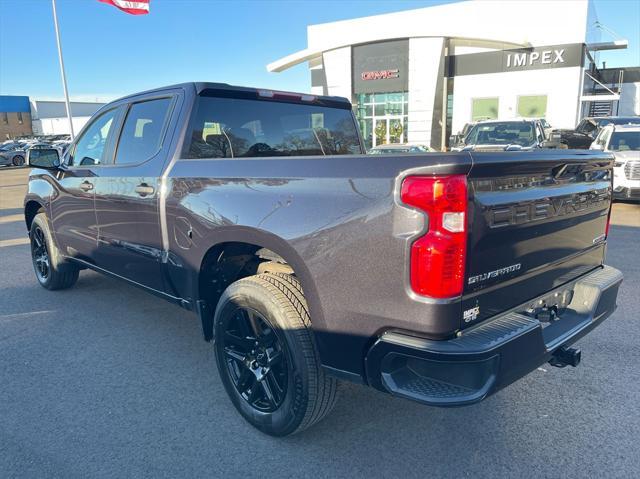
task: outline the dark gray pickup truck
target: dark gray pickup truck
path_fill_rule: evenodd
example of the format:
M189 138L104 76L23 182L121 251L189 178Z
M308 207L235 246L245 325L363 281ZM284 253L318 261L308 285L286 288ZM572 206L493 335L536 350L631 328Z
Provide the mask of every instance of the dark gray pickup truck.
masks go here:
M113 102L96 113L61 159L56 150L31 150L28 159L32 169L24 207L37 281L50 290L72 287L86 267L122 279L198 314L206 341L213 340L220 377L235 407L251 424L271 435L287 435L309 427L328 413L336 401L339 380L349 380L429 405L456 406L478 402L548 361L557 366L578 365L581 351L568 347L614 312L622 273L603 264L611 204L613 159L606 153L562 150L488 153L479 152L366 155L349 101L344 99L235 87L223 84L189 83L137 94Z

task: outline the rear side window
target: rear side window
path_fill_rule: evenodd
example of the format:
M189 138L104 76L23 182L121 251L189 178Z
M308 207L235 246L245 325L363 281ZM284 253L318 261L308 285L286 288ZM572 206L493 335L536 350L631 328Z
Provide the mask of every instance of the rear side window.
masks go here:
M186 158L219 158L310 155L347 155L361 152L359 138L351 110L314 105L273 101L230 98L200 97L198 107L192 125L190 142L185 152Z
M115 161L116 164L135 164L143 162L152 157L160 148L165 125L168 118L172 98L162 98L133 104L130 108L124 124L117 149Z

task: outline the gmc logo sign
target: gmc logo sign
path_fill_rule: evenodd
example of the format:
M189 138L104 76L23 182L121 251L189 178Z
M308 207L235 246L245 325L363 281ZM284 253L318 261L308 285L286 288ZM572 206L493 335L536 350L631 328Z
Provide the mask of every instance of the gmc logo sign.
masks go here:
M377 80L397 78L399 77L399 69L386 69L388 70L372 71L366 71L361 73L361 79L365 81L372 80Z

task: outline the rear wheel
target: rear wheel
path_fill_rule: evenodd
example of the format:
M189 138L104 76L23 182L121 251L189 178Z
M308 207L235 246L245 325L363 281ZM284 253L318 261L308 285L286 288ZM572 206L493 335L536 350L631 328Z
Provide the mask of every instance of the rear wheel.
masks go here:
M242 279L229 286L218 303L215 320L215 350L219 372L226 390L236 408L246 420L261 431L274 436L284 436L304 430L324 417L335 405L337 394L337 381L325 374L320 365L312 334L307 305L298 280L292 275L278 273L274 274L262 274Z
M25 161L25 159L24 157L20 155L16 155L15 157L14 155L12 162L14 166L20 166L24 165Z
M41 286L47 289L52 290L64 289L69 288L75 284L79 276L79 272L78 268L72 265L61 262L60 256L53 242L46 217L44 213L38 213L33 220L30 231L30 240L32 260L36 277Z

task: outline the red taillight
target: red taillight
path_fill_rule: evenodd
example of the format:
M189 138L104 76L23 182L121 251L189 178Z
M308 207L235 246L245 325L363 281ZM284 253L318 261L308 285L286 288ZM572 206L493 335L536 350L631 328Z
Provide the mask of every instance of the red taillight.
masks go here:
M465 175L433 177L410 176L402 182L401 202L425 212L428 216L428 232L414 242L411 249L410 274L412 290L417 294L436 298L447 298L462 294L465 270L466 245L467 184Z

